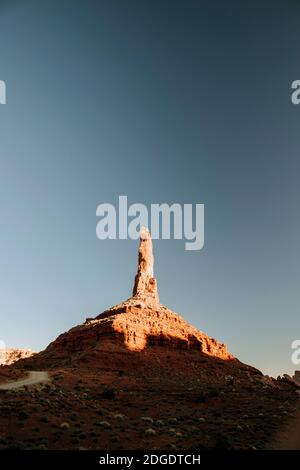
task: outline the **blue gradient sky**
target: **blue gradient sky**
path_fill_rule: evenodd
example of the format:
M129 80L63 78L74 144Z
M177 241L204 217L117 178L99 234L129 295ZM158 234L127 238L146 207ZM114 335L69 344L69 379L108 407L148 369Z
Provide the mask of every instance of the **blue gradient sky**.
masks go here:
M0 338L9 346L43 348L60 333L128 297L131 291L137 262L137 241L99 241L96 237L96 206L102 202L116 203L120 194L128 195L129 203L205 203L205 248L201 251L184 251L184 241L155 241L156 269L161 301L184 316L190 323L228 344L229 350L242 360L274 375L296 369L291 362L291 342L300 337L299 302L300 298L299 251L300 226L299 169L300 108L290 103L290 82L300 78L299 40L300 2L296 1L249 2L218 1L104 0L94 1L54 0L0 1L0 78L7 83L7 106L0 106Z

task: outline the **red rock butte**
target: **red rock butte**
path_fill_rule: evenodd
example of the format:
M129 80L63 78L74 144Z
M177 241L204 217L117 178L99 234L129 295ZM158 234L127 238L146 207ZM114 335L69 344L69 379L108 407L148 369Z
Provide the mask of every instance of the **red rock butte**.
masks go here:
M129 299L105 311L94 318L89 318L82 324L61 335L41 354L53 359L62 357L69 351L72 355L88 349L92 344L95 349L102 349L105 345L112 350L121 344L131 351L141 351L152 346L162 346L172 349L183 349L196 351L225 360L235 359L227 350L226 344L222 344L198 330L184 320L181 316L160 304L156 280L154 276L154 261L151 236L148 230L144 227L141 231L138 258L138 267L132 295Z

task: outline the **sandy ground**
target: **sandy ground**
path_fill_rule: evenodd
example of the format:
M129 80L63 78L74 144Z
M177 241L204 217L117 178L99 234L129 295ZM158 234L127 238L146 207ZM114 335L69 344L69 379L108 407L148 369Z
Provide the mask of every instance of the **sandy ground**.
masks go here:
M271 446L272 449L281 450L300 450L300 410L298 410L288 423L288 424L283 427L275 436Z
M43 371L32 371L28 373L28 377L27 378L14 381L8 382L4 384L0 385L0 390L10 390L18 388L25 386L28 386L46 382L50 380L48 373L49 372Z

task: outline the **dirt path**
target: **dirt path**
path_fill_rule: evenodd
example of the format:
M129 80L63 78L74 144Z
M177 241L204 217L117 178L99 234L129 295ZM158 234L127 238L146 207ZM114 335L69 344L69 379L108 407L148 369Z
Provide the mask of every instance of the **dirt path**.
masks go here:
M270 448L276 450L300 450L300 410L297 411L293 417L285 427L278 432L272 442Z
M5 383L0 385L0 390L10 390L18 388L25 386L33 385L46 382L50 380L48 372L42 371L32 371L28 373L28 377L24 379L20 379L15 381Z

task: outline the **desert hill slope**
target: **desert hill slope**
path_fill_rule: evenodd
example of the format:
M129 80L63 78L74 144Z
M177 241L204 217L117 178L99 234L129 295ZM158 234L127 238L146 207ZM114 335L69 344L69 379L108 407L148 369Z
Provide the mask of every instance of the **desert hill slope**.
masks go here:
M295 411L299 402L299 396L295 385L287 380L276 380L266 376L256 369L242 363L227 351L226 346L190 325L179 315L160 304L156 280L153 273L152 241L148 230L141 232L137 273L131 298L62 334L43 351L29 358L20 361L5 370L5 376L30 370L47 370L53 380L48 384L0 393L0 448L99 449L254 449L267 448L273 435Z

